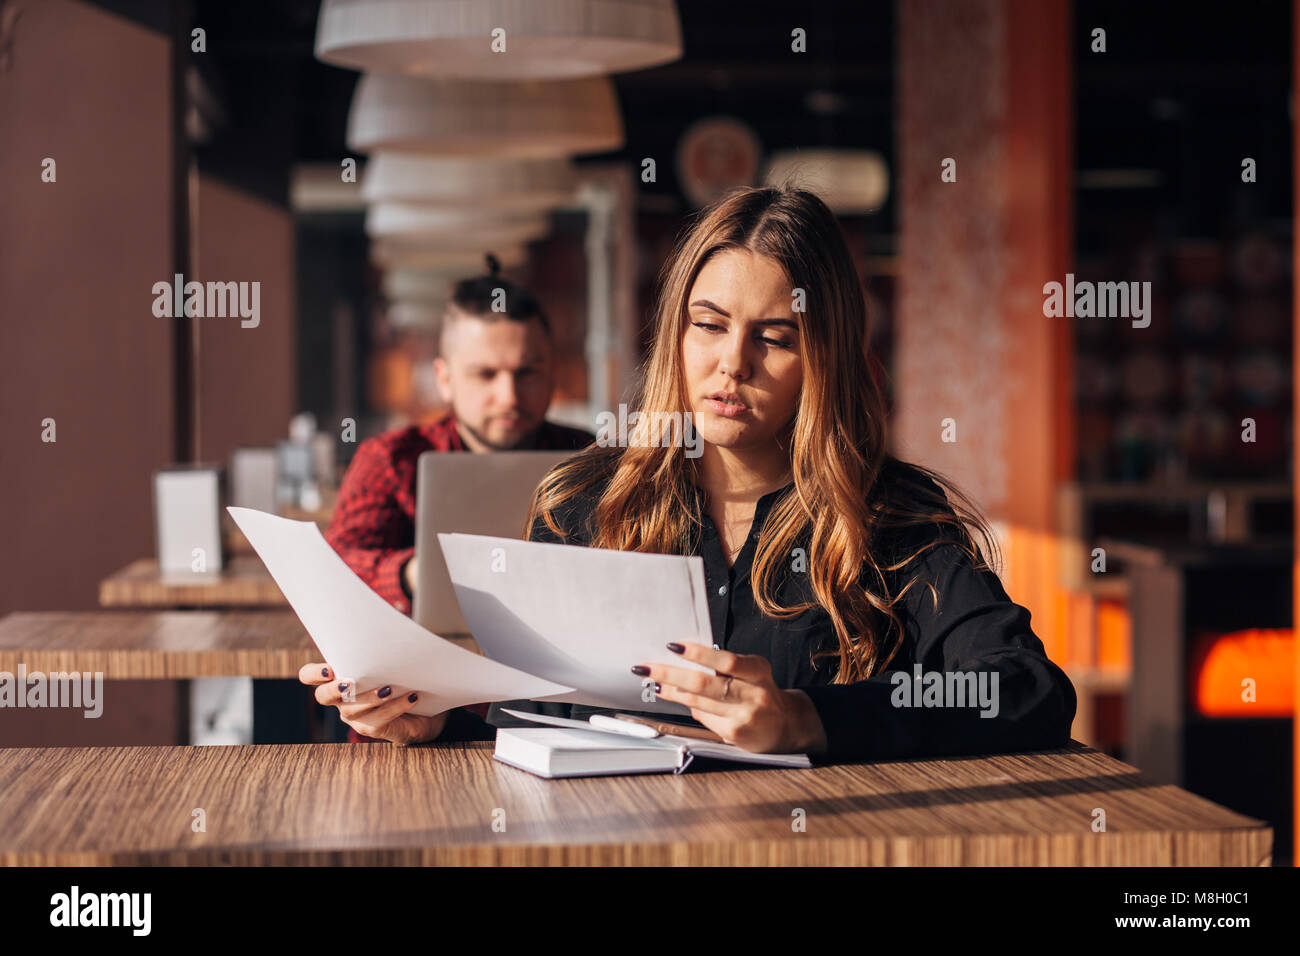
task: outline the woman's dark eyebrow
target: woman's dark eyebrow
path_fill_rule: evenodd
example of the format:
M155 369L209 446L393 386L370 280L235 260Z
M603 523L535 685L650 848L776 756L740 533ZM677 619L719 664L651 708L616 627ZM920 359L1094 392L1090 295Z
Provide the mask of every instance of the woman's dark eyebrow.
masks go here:
M690 303L690 307L699 306L709 309L727 318L731 318L730 314L719 306L709 300L701 299ZM765 319L756 320L757 324L764 325L782 325L786 326L798 332L798 326L793 320L780 318Z
M714 303L706 299L701 299L690 303L691 307L700 306L709 309L727 318L731 318L731 314Z

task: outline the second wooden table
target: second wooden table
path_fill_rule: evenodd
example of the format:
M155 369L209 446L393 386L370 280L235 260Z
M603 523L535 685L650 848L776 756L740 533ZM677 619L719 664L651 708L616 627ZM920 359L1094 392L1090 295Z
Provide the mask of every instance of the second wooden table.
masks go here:
M295 614L289 611L213 611L19 612L0 619L0 671L15 672L21 662L28 672L102 672L106 679L186 679L206 677L237 677L296 679L301 666L321 656Z

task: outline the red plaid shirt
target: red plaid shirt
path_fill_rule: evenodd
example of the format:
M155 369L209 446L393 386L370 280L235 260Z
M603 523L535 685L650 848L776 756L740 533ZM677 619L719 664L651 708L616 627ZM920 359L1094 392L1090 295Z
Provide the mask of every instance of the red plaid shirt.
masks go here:
M438 421L397 429L366 440L359 446L343 480L326 539L351 569L384 599L404 613L411 613L411 596L406 589L403 572L406 562L414 555L417 461L425 451L468 452L457 429L454 415L449 414ZM536 436L535 449L578 450L592 443L594 436L581 430L544 422ZM467 708L486 718L487 704ZM349 729L349 740L357 741L371 740Z

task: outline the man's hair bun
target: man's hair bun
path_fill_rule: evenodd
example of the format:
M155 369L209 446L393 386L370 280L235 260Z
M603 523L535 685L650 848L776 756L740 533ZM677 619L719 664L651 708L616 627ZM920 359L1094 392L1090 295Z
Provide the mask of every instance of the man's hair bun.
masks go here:
M550 330L549 320L536 297L527 289L500 275L501 265L498 257L489 252L484 255L489 274L462 280L454 286L451 302L463 313L487 320L503 318L520 321L536 318L549 336ZM495 311L504 292L505 312Z

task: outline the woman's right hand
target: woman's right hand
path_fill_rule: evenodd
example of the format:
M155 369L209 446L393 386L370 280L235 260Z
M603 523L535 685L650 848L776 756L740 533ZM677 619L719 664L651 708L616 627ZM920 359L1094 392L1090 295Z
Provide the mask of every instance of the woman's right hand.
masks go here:
M300 669L299 682L316 687L315 699L324 706L337 706L342 721L362 735L385 740L401 746L434 740L445 728L449 713L445 711L431 717L409 713L418 701L418 695L395 687L381 687L356 696L352 701L343 701L347 683L337 681L332 668L323 663L309 663Z

